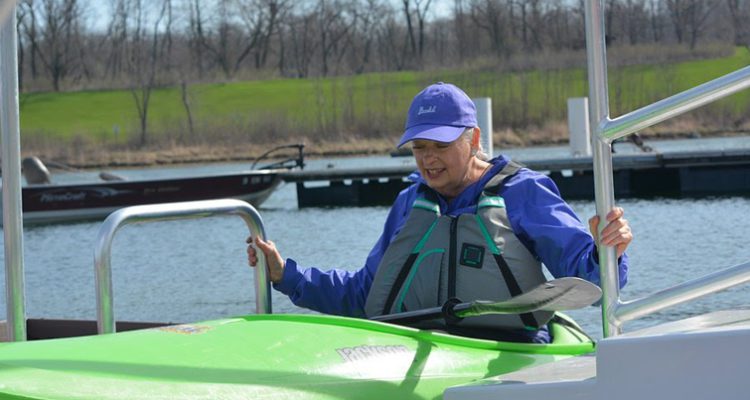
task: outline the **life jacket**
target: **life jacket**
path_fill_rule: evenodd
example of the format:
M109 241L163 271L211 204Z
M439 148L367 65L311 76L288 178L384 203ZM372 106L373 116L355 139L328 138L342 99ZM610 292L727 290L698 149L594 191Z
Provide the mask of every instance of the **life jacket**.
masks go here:
M458 216L441 215L435 192L425 185L421 186L407 220L384 254L377 270L365 304L365 313L369 317L442 306L448 299L457 299L464 302L476 300L502 301L527 291L546 281L541 264L512 231L503 199L498 193L505 180L520 169L521 165L511 161L485 185L477 203L476 214L462 214ZM453 323L463 327L510 329L539 329L552 318L553 312L535 312L517 315L487 315L467 318Z

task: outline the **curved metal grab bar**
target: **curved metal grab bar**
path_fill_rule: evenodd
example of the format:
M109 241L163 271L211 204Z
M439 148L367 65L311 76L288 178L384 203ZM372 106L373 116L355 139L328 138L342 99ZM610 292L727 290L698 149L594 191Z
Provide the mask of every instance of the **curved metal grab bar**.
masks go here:
M266 237L262 220L256 209L245 201L232 199L183 202L126 207L110 214L103 223L99 231L94 255L97 297L97 328L99 334L115 332L115 322L113 310L113 297L111 267L111 246L115 235L120 228L130 224L149 222L201 218L222 215L238 215L244 220L253 236ZM272 313L270 290L270 283L267 278L266 262L263 253L258 253L259 262L255 270L255 281L256 313Z

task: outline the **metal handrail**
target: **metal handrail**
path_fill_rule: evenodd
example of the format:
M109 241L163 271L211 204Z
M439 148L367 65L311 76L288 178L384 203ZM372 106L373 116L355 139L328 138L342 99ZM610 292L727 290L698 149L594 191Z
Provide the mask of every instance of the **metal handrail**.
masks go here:
M610 143L614 140L631 134L715 101L750 87L750 65L700 85L641 108L611 120L606 120L599 129L599 134L602 139Z
M589 105L590 125L595 131L593 136L595 193L596 210L601 222L598 228L600 233L606 223L606 215L614 205L614 195L611 145L612 141L737 92L750 86L750 67L744 68L626 114L613 120L609 119L608 84L606 65L606 51L604 17L602 0L586 0L585 18L589 88ZM608 337L620 334L622 322L644 316L670 306L678 304L743 283L750 281L750 263L741 264L629 302L620 302L618 267L614 246L599 246L600 278L603 295L602 304L603 336Z
M619 323L639 318L672 306L679 304L750 281L750 261L746 263L727 268L657 292L639 299L620 303L616 309L616 314Z
M119 229L129 224L162 221L202 218L221 215L238 215L245 221L253 237L266 238L262 220L256 209L245 201L231 199L196 201L125 207L111 214L105 219L99 231L94 256L96 280L97 302L97 328L99 334L115 332L115 323L113 307L113 296L111 266L111 246L115 235ZM255 283L256 313L272 313L270 283L267 277L266 261L262 252L258 252L258 264L255 270Z

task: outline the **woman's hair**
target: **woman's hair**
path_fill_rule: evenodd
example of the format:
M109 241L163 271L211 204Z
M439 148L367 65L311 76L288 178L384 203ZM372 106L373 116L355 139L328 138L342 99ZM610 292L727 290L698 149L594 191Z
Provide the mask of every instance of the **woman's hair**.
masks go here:
M477 158L484 161L488 161L489 159L488 155L483 151L481 140L478 143L478 147L474 153L473 151L473 155ZM462 137L471 145L473 134L475 127L469 127L462 133Z

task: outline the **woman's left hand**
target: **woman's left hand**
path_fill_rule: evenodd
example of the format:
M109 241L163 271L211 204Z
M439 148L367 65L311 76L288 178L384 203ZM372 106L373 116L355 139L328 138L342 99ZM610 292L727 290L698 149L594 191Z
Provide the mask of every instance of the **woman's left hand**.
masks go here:
M605 216L608 223L602 231L601 240L599 238L598 231L599 219L598 214L589 219L589 225L590 231L596 243L607 246L616 246L617 258L621 257L632 240L633 236L628 221L623 217L624 213L623 209L619 207L615 207Z

